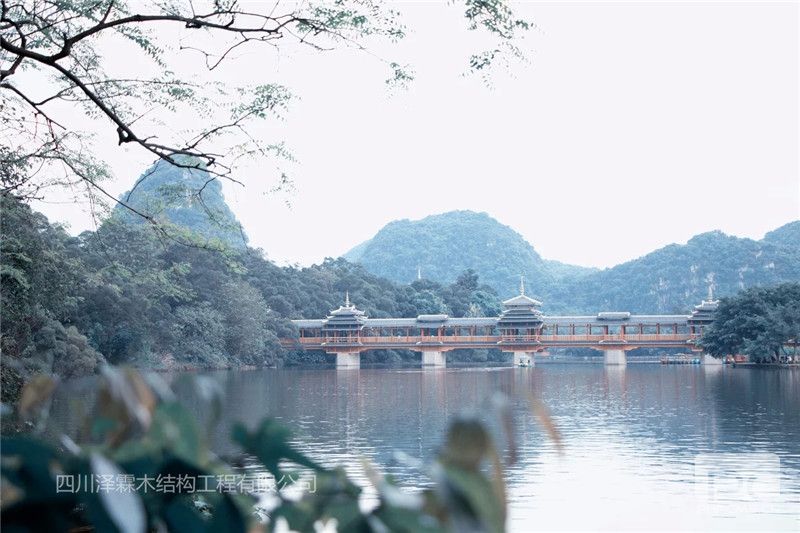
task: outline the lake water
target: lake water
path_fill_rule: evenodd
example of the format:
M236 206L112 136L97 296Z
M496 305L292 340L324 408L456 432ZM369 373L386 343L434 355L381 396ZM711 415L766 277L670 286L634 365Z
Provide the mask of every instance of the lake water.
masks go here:
M224 421L240 420L253 425L265 415L276 417L293 430L298 447L324 464L345 464L356 479L363 480L359 459L368 458L410 490L428 484L424 471L397 453L427 461L434 457L451 417L466 412L478 413L502 440L493 399L499 391L510 399L516 423L519 459L508 471L511 532L544 529L638 530L715 529L800 530L800 369L771 369L631 364L623 368L591 364L550 364L527 368L369 369L353 370L309 369L215 372L207 374L219 382L225 392ZM563 436L564 451L560 455L529 409L530 393L544 401ZM67 426L75 411L62 399L54 404L52 415ZM187 388L176 382L176 390L192 409L200 411L202 405ZM220 427L212 437L215 448L223 454L232 451L224 446L227 427Z

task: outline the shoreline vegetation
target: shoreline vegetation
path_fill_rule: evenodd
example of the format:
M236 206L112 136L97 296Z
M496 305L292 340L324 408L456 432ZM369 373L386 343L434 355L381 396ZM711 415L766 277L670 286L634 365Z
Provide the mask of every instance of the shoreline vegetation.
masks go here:
M14 403L23 382L32 375L52 373L64 377L91 374L105 363L168 371L329 365L330 357L322 353L286 351L278 339L297 335L289 319L325 316L340 304L345 291L372 317L406 317L442 313L452 316L498 316L502 298L469 269L448 285L420 278L409 284L395 283L371 274L362 266L343 259L330 259L309 268L279 267L264 258L262 251L246 247L233 248L218 240L219 231L203 233L211 221L173 213L176 222L194 220L187 226L174 225L187 241L168 240L143 222L113 212L96 231L88 231L74 237L16 198L2 194L2 300L3 329L1 338L3 402ZM799 283L786 283L769 287L753 287L721 300L718 323L703 344L715 356L745 354L762 363L779 361L783 344L797 334ZM412 352L387 350L362 353L363 365L414 365L420 356ZM449 363L504 364L509 358L497 349L448 352Z

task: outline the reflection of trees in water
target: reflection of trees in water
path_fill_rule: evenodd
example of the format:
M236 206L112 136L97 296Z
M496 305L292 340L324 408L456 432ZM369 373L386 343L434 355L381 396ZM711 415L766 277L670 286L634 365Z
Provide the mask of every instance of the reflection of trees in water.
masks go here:
M793 461L799 466L798 454L800 445L800 369L750 367L746 368L729 368L720 373L712 398L724 415L718 418L719 431L725 442L725 448L734 451L752 451L757 450L786 455L786 460Z

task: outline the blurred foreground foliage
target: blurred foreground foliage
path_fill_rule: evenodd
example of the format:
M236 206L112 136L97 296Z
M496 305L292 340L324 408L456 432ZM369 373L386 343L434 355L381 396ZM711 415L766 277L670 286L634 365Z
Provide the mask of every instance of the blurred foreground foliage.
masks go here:
M209 531L313 531L326 530L370 532L399 531L454 531L497 532L505 530L506 511L503 463L486 428L474 418L454 419L436 460L425 468L433 483L421 493L405 492L366 461L362 465L377 495L377 504L368 509L359 504L364 489L353 482L341 467L331 468L318 464L290 444L290 432L272 419L264 419L254 430L235 424L231 437L243 454L238 460L227 462L211 452L204 437L210 433L176 399L169 387L158 376L141 374L134 369L105 367L98 382L94 405L76 439L61 434L58 446L45 436L48 408L57 380L41 374L25 385L14 417L31 431L2 439L2 525L5 531ZM154 490L58 491L58 476L70 476L77 480L121 478L154 480L227 476L237 472L232 465L243 460L258 462L276 480L314 476L314 490L309 485L277 486L268 503L245 491L175 492ZM221 409L221 391L210 378L196 376L191 379L207 405L213 425ZM510 411L502 422L510 432Z

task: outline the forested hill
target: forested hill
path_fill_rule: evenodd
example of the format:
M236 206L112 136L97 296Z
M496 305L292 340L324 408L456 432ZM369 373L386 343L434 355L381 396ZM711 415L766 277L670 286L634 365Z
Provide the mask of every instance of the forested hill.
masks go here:
M16 198L0 193L0 265L0 314L4 323L0 338L0 370L2 401L16 399L22 381L35 373L54 373L65 377L91 373L106 361L149 368L210 368L331 361L323 353L285 353L277 339L296 334L288 319L324 316L343 303L346 290L354 303L372 317L415 317L420 314L448 313L454 316L496 316L501 310L497 295L471 272L462 273L452 284L444 285L425 280L408 285L397 284L369 273L361 266L342 259L330 259L309 268L280 267L265 259L261 251L244 246L223 252L165 237L159 229L126 216L112 216L95 231L85 231L75 238ZM408 352L382 351L364 355L365 362L391 362L418 357ZM495 356L479 350L463 356L474 360ZM208 236L210 228L200 226L199 230Z
M687 312L706 295L710 284L714 286L715 296L730 296L745 288L777 284L788 281L800 281L800 224L794 222L775 230L759 241L730 236L718 231L697 235L684 245L673 244L631 261L555 287L549 298L552 307L557 307L558 311L627 310L634 312Z
M471 268L503 297L514 291L519 274L524 273L531 291L544 299L546 312L595 312L599 310L626 310L636 312L686 312L706 296L709 284L713 284L718 295L730 295L744 288L800 280L800 221L790 223L769 233L760 241L729 236L717 231L698 235L684 245L672 244L642 257L602 271L568 265L542 259L522 236L483 213L455 211L414 221L403 220L388 224L371 239L345 254L346 258L360 263L369 271L399 282L407 282L415 277L417 264L421 267L423 278L443 282L450 282L464 269Z
M178 163L191 166L196 163L200 168L185 168L159 160L139 177L132 188L120 196L120 201L134 209L153 218L161 224L170 226L174 230L188 229L194 238L204 244L219 244L238 249L246 248L247 239L237 219L225 201L220 181L203 169L199 161L184 158ZM119 203L114 210L114 217L129 223L144 223L145 219Z
M763 241L777 246L783 246L797 249L800 245L800 220L798 220L784 225L766 234Z
M534 290L542 291L567 277L578 277L590 273L591 269L544 260L520 234L486 214L469 211L455 211L427 217L417 221L402 220L389 223L371 239L357 246L344 255L346 259L358 262L372 273L400 283L408 283L417 278L417 267L419 267L423 278L441 283L450 283L465 269L473 269L483 281L492 287L502 296L511 296L517 291L520 273L530 280L537 280Z

